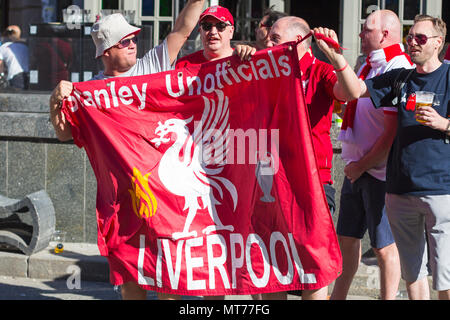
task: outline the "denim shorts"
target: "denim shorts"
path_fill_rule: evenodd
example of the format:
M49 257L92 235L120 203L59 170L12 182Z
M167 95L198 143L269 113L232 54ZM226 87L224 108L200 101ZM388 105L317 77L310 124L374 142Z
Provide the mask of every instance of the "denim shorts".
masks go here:
M331 184L323 184L324 189L327 202L331 215L333 215L335 211L336 206L335 203L335 190Z
M342 188L341 194L339 215L337 225L337 234L341 236L346 236L361 239L368 230L371 247L379 249L394 243L394 240L385 210L385 203L386 183L375 178L367 173L364 173L361 177L352 184L349 179L345 178Z

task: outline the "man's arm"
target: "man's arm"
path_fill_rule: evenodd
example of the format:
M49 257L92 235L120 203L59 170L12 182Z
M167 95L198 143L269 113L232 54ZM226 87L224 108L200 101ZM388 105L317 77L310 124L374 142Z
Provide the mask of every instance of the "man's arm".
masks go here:
M238 55L242 61L248 61L252 58L250 57L255 54L257 50L256 49L256 48L249 45L243 44L237 44L234 51L233 55Z
M359 161L349 163L344 169L344 173L349 180L353 183L365 172L370 169L385 161L388 155L397 131L397 113L384 113L384 130L368 153L362 157Z
M332 63L336 71L337 80L334 86L333 91L334 95L338 100L343 101L350 101L359 98L361 93L361 81L357 77L353 70L348 65L343 71L338 71L340 67L336 66L345 66L347 63L344 57L341 54L340 58L339 55Z
M361 98L365 97L366 98L370 97L370 93L364 81L360 80L360 96Z
M325 54L336 71L337 81L334 86L333 91L335 98L341 101L350 101L359 98L361 94L361 86L360 81L353 70L348 64L348 63L343 55L341 50L330 45L323 40L316 38L316 42L321 51ZM314 28L313 32L314 34L318 33L334 40L338 44L338 39L336 34L333 30L321 27L319 28Z
M176 19L174 27L172 31L167 37L168 53L169 53L170 63L171 65L175 61L179 52L187 39L196 25L198 21L203 8L204 2L206 0L189 0L186 5L180 13L177 19Z
M72 139L71 125L65 118L65 117L61 110L61 105L64 98L68 97L71 93L73 89L73 85L71 82L62 80L53 91L49 101L50 107L50 119L55 130L57 137L60 141L66 141Z

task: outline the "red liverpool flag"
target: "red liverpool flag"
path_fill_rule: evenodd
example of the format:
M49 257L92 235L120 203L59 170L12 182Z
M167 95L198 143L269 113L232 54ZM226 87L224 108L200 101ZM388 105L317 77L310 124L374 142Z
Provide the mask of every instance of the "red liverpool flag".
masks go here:
M74 92L64 103L63 112L72 125L73 142L85 149L97 179L98 244L101 254L109 258L112 284L134 281L146 289L182 295L215 295L248 294L303 289L318 289L330 284L341 272L341 257L333 224L317 169L307 112L302 91L295 43L258 52L249 62L243 63L235 56L197 66L150 75L74 83Z

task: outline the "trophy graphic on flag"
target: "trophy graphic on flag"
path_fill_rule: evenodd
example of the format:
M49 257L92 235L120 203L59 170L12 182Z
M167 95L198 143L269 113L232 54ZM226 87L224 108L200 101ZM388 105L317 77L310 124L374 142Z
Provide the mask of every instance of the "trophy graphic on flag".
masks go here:
M258 183L260 187L264 194L260 199L263 202L275 202L275 198L271 194L272 187L273 183L273 177L275 172L274 169L274 162L275 160L273 156L270 152L266 152L265 157L258 157L258 150L255 155L257 163L255 173Z

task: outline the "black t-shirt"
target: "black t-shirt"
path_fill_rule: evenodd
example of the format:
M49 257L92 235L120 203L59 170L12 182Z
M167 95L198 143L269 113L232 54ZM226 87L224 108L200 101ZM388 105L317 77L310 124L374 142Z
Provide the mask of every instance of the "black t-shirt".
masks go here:
M388 158L387 169L387 192L395 194L406 194L420 196L450 194L450 145L445 140L445 133L421 124L415 120L414 110L406 110L406 103L410 95L417 91L431 91L437 95L438 101L432 106L440 115L447 118L450 111L450 65L444 64L433 72L426 74L420 74L414 70L402 89L400 103L396 105L398 109L398 127L396 136ZM375 108L394 106L393 99L396 95L393 89L396 77L400 71L406 69L400 68L391 71L377 77L372 78L365 81Z

